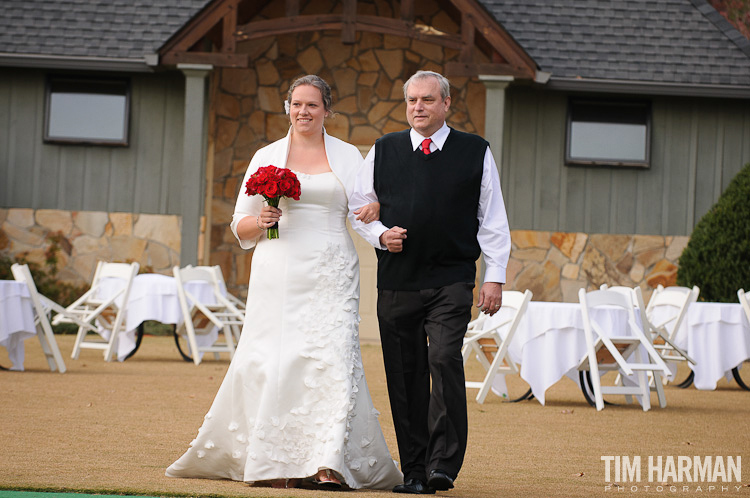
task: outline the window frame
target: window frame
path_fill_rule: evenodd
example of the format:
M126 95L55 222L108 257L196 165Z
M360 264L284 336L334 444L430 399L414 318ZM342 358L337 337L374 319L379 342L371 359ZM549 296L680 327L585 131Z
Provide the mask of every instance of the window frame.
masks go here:
M43 126L43 141L50 144L69 145L96 145L122 147L128 147L130 140L131 85L130 79L122 77L61 75L47 75L45 90L45 104ZM119 93L100 91L95 93L125 96L124 111L122 122L123 128L122 138L118 139L75 137L70 137L50 135L51 110L51 102L56 84L71 85L75 86L104 89L108 86L122 88L123 92Z
M594 166L649 169L651 164L651 156L652 105L650 100L618 98L599 98L575 96L568 99L566 122L565 164L569 166ZM645 157L644 161L630 160L622 160L602 158L584 158L571 156L573 113L575 104L592 104L602 106L617 106L621 108L628 108L641 107L645 112ZM620 124L625 122L612 120L606 122L614 124Z

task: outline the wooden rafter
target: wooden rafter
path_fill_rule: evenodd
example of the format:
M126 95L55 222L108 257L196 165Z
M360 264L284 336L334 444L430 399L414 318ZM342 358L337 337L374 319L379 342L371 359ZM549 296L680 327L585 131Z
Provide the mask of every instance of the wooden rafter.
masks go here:
M536 63L508 33L498 25L497 21L475 0L448 0L462 13L462 34L466 37L463 19L466 18L487 41L497 51L513 70L517 77L534 79L536 72ZM499 71L503 64L493 64ZM478 65L474 68L477 72L482 69Z
M285 15L288 17L294 17L299 15L299 0L286 0L285 5Z
M470 15L464 13L461 20L461 33L463 44L460 55L460 61L466 63L472 61L472 50L474 46L474 42L475 26Z
M249 67L249 57L245 54L234 54L218 52L199 52L177 51L172 51L161 56L161 63L165 65L174 65L183 63L198 64L208 64L219 67L226 67L245 68Z
M352 44L356 42L356 20L357 0L343 0L342 31L341 37L344 44Z
M529 75L528 70L516 67L506 63L475 63L453 62L446 62L445 69L446 76L453 76L470 77L480 75L503 75L512 76L518 79L528 79Z
M238 20L238 5L241 0L223 0L208 4L206 8L197 15L180 30L177 35L168 41L160 50L162 64L169 65L184 63L210 64L215 66L230 67L249 67L249 57L244 54L236 54L236 40L235 33ZM201 41L206 39L212 40L215 45L219 45L220 51L213 52L200 50Z
M192 19L179 31L177 35L168 40L161 50L162 54L173 51L188 51L197 43L215 26L226 16L234 12L236 15L236 7L239 0L225 0L210 3L197 15Z
M277 18L252 22L238 27L236 35L238 41L256 39L308 31L331 30L341 30L347 22L344 15L338 14L327 14L325 15L307 15L288 18ZM463 42L460 36L437 32L426 27L402 20L368 15L357 15L353 24L356 31L367 31L406 37L417 39L459 50L462 48Z
M237 5L236 2L230 5L230 11L222 18L222 52L229 53L235 53L236 41L234 34L236 30L237 22Z
M444 0L444 8L457 9L454 15L460 13L460 34L443 33L428 26L415 24L415 0L400 0L399 18L357 14L357 0L342 0L342 13L299 16L301 0L284 0L285 17L259 20L240 24L243 20L252 19L265 4L256 0L215 0L209 4L160 49L162 64L203 63L227 67L248 67L249 56L236 53L236 42L308 31L340 30L342 43L355 43L357 30L415 39L460 51L459 61L446 64L446 72L452 75L473 76L479 74L507 74L522 79L534 79L537 65L518 43L499 25L491 14L476 0ZM475 46L486 52L493 61L489 64L475 64L473 54Z
M414 22L414 0L401 0L400 12L401 14L401 19L408 22Z

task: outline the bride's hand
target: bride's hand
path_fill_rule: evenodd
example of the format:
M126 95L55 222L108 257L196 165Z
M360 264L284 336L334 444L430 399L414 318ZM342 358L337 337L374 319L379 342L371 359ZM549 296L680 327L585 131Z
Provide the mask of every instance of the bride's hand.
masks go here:
M270 227L278 222L283 212L278 208L270 206L264 206L261 211L257 218L257 223L259 228L265 229Z
M376 220L379 220L380 204L379 202L373 202L353 211L353 213L357 215L356 220L359 220L366 224Z

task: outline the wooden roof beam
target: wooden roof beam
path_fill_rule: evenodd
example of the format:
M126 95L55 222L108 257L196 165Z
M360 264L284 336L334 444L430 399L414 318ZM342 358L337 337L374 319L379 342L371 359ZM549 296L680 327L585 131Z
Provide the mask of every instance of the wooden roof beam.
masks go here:
M462 14L462 18L468 15L477 30L509 64L525 74L520 78L534 79L536 74L537 66L535 62L507 32L499 26L496 20L475 0L449 0ZM462 22L462 33L463 31L463 20Z
M245 54L233 54L218 52L200 52L178 51L171 51L161 56L161 63L165 65L173 65L185 63L196 64L209 64L218 67L222 67L245 68L249 67L249 55Z
M469 14L464 13L461 17L461 35L463 43L463 46L459 57L461 62L471 62L473 59L472 51L474 44L475 27Z
M222 18L222 45L221 50L225 53L234 53L236 47L234 34L236 30L237 22L237 6L235 2L230 8L229 12Z
M222 2L213 2L208 4L206 8L192 19L180 30L178 35L171 39L161 48L160 53L165 54L171 51L188 51L197 43L215 26L226 16L231 14L233 11L236 16L236 9L238 0L226 0Z
M447 62L444 67L445 71L447 77L472 77L480 75L499 75L512 76L519 79L528 79L529 75L528 70L505 63L476 63L454 62Z
M294 17L299 15L299 0L286 0L285 5L285 13L286 17Z
M414 0L401 0L400 11L401 20L414 23L415 12L414 5Z
M277 18L252 22L244 25L238 26L236 34L237 41L243 41L308 31L331 30L342 30L345 23L344 16L339 14L327 14L325 15L308 15L289 18ZM462 50L463 44L461 37L452 34L442 33L401 20L397 19L365 15L356 16L354 27L356 31L366 31L405 37L421 40L458 50Z
M357 0L343 0L342 32L341 35L342 43L347 44L354 44L356 41L356 34Z

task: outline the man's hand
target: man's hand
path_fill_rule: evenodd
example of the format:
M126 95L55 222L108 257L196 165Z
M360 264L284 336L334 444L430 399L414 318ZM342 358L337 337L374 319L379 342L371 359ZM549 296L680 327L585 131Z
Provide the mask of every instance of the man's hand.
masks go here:
M477 305L480 311L484 312L490 316L494 315L500 308L502 304L502 292L503 284L495 282L485 282L482 286L479 293Z
M381 244L390 252L395 253L401 252L403 249L403 241L407 238L406 234L407 230L397 226L395 226L381 234L379 239Z

